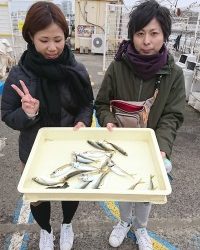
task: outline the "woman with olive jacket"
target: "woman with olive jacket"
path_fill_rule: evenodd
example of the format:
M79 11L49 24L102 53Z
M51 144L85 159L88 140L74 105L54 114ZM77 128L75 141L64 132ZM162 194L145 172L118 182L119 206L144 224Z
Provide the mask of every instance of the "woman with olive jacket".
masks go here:
M169 161L177 130L183 122L184 117L183 113L185 104L185 88L183 71L175 63L173 58L169 53L165 44L168 40L171 30L171 15L169 10L154 0L147 0L139 3L133 8L129 16L128 29L129 40L125 41L121 43L113 61L109 67L106 73L95 102L96 113L99 124L111 131L116 127L145 127L152 128L155 132L167 172L171 172L172 166ZM119 247L122 243L132 225L134 230L139 250L153 250L153 244L146 228L151 208L151 203L143 202L138 202L134 203L128 202L119 202L120 220L111 233L109 239L109 244L113 247ZM137 105L141 105L141 102L145 103L142 115L128 124L123 122L116 113L112 112L112 104L115 100L138 102Z
M137 75L133 66L129 59L124 55L120 61L113 61L106 72L101 88L97 96L95 103L96 114L100 125L105 127L109 121L117 125L117 120L115 119L114 114L110 112L110 100L116 99L130 101L143 101L153 96L155 90L155 86L158 76L161 76L161 80L159 86L159 92L149 114L148 123L147 127L154 129L156 134L159 145L161 151L166 152L167 156L170 157L173 143L175 139L177 130L183 122L184 113L183 107L185 103L185 97L184 76L181 68L175 64L173 57L169 53L167 63L162 69L158 71L156 75L150 79L144 80Z

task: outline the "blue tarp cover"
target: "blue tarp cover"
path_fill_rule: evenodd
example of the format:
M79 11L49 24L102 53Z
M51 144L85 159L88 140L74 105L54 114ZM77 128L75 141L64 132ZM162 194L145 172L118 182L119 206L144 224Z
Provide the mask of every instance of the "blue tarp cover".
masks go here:
M1 95L3 90L4 84L4 82L0 81L0 95Z

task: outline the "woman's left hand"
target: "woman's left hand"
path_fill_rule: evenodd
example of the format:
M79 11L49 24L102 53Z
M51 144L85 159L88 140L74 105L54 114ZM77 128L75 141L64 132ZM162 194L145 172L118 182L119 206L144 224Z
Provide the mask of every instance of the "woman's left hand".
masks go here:
M161 156L162 156L165 167L167 173L170 173L172 169L172 164L170 160L166 157L166 153L162 151L159 152L161 152Z
M112 123L107 123L106 127L110 132L114 130L112 129L117 127L116 124Z
M160 151L161 155L163 158L166 157L166 153L162 151Z
M81 128L86 127L84 123L83 122L78 122L74 127L73 126L74 130L79 130Z

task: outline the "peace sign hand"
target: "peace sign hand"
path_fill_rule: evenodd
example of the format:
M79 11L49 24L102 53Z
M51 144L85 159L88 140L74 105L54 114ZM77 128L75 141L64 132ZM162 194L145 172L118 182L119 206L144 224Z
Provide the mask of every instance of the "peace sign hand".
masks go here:
M28 89L25 84L21 79L20 81L19 81L22 87L22 90L14 84L11 85L11 86L18 94L21 98L22 106L23 111L30 117L33 117L37 115L39 108L39 100L36 99L31 96Z

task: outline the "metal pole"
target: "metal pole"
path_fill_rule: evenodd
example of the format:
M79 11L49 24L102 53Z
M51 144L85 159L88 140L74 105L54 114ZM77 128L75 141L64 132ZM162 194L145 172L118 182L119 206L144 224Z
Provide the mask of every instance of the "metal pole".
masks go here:
M195 43L196 43L198 30L200 21L200 12L199 10L198 18L196 26L195 31L194 41L192 49L192 53L194 53Z
M178 2L178 0L176 0L175 5L175 9L176 9Z
M107 70L106 69L106 60L107 44L107 40L108 24L108 13L109 5L110 4L106 3L106 7L105 20L105 25L104 40L104 44L103 59L103 71Z

